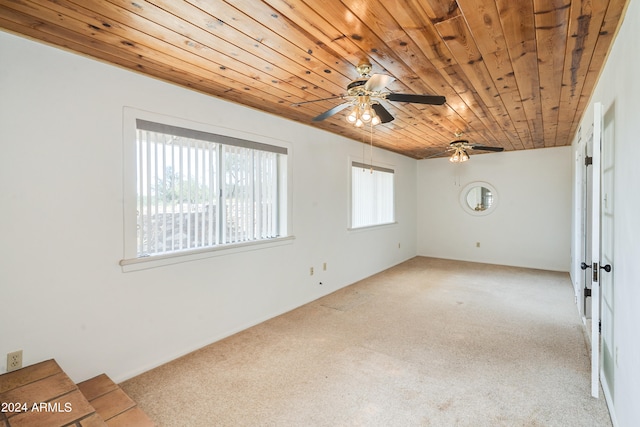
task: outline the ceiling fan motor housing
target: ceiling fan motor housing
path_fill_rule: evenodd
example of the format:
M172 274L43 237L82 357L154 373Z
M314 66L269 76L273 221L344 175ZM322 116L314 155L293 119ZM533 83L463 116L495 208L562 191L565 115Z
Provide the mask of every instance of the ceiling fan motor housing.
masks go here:
M464 139L458 139L450 142L450 146L463 146L468 144L469 142L468 140Z
M362 79L358 79L351 82L347 87L347 91L348 95L353 96L357 96L366 94L366 89L365 91L364 86L367 82L369 78L364 78Z

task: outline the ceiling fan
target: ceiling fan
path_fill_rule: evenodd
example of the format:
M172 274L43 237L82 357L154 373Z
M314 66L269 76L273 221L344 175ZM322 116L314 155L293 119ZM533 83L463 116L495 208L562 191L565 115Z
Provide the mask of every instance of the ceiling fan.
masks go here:
M471 145L467 139L462 139L462 132L457 132L455 135L456 139L450 142L449 147L444 151L428 157L426 159L439 156L445 153L452 153L449 161L453 163L459 163L467 161L470 157L468 152L472 150L479 151L501 152L504 151L504 147L498 147L478 145Z
M392 101L436 105L443 105L446 101L445 96L394 93L385 91L386 86L396 79L392 76L381 74L370 75L371 69L371 63L364 62L355 67L360 77L350 83L347 87L347 93L342 95L292 104L292 106L298 106L309 103L337 99L343 99L348 100L311 119L316 122L324 120L349 107L353 107L346 120L358 127L368 123L374 125L391 122L394 118L389 112L377 99Z

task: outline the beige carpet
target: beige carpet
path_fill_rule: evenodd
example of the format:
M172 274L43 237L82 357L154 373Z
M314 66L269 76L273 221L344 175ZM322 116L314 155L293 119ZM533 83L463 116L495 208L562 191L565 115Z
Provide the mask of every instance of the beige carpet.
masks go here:
M122 388L161 426L572 426L611 426L604 399L590 398L590 361L568 274L418 257L346 288L121 384Z

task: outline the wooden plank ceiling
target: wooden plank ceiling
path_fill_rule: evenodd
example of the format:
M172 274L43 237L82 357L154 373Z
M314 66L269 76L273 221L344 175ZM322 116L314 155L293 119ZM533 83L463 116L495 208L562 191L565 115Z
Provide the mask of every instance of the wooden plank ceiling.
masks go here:
M357 128L346 122L347 108L323 121L313 122L312 118L346 101L338 98L296 106L292 104L346 94L346 86L359 76L354 66L366 61L372 65L371 74L388 74L396 79L385 88L390 92L446 96L446 104L439 106L383 100L379 101L396 119L373 128L373 145L419 159L443 152L458 131L472 143L518 150L569 145L595 84L628 0L184 0L0 0L0 27L14 32L215 96L361 141L370 142L370 128Z

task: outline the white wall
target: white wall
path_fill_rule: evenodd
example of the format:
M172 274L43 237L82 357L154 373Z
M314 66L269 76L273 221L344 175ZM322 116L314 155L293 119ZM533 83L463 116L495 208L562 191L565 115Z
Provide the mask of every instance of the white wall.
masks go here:
M584 136L593 121L593 102L602 102L607 122L613 121L613 137L615 166L614 170L613 209L614 221L613 244L613 270L614 316L612 320L614 332L613 342L617 349L617 361L614 366L613 397L611 411L619 427L640 425L640 341L638 333L640 322L640 224L638 220L640 209L640 127L640 51L637 44L640 37L640 2L631 1L620 29L581 124ZM574 149L581 153L582 148L576 144Z
M560 271L568 271L570 264L571 202L571 147L561 147L524 151L481 154L471 154L471 160L461 164L452 164L446 159L431 159L418 162L418 255ZM498 200L497 208L486 216L472 216L463 210L459 201L459 194L467 184L474 181L484 181L496 188Z
M175 86L0 31L0 193L2 197L0 225L0 372L5 372L5 353L23 348L25 365L54 357L76 382L103 372L120 381L415 256L416 250L416 160L377 149L373 159L396 167L398 225L358 232L347 232L349 158L361 156L362 146L357 142ZM123 108L127 106L232 130L262 135L290 143L293 166L293 232L295 239L289 244L139 271L123 273L118 263L123 257ZM314 276L308 275L311 265L317 270ZM325 261L329 270L320 271Z

